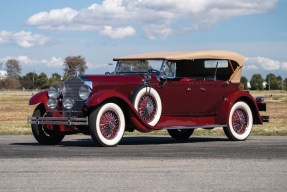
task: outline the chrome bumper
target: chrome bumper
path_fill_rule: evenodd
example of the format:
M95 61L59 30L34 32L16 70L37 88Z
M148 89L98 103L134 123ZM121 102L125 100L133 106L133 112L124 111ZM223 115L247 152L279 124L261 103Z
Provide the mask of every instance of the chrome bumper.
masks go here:
M77 125L88 125L88 117L78 118L80 117L28 117L28 124L46 125L64 125L68 126Z

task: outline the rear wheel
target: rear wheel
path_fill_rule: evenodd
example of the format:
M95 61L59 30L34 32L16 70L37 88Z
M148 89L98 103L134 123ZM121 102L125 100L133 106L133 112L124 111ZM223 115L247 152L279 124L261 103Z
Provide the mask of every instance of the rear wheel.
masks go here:
M224 131L227 137L231 140L238 141L242 141L247 139L251 132L253 125L253 116L250 107L245 102L239 101L233 105L230 111L228 122L228 126L224 127Z
M50 130L47 125L42 125L32 124L31 126L33 135L38 142L43 145L55 145L60 143L63 139L65 135L63 134L56 133ZM46 111L44 106L41 104L37 106L33 113L33 117L41 117L45 116Z
M169 134L173 139L178 140L185 140L189 139L192 134L194 131L194 129L169 129L171 130L167 130Z
M91 136L95 143L99 144L102 146L107 146L109 147L117 145L121 140L123 136L125 129L125 119L124 114L122 110L117 104L113 103L107 103L102 105L92 112L89 117L89 123Z

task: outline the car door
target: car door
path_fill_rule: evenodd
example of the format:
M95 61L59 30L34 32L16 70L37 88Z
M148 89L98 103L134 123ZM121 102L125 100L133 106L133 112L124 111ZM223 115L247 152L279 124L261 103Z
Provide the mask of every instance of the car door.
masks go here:
M173 79L168 79L167 81L162 87L158 88L158 91L160 95L162 102L162 107L163 113L164 115L181 116L189 116L190 114L190 86L189 82L177 81L179 80Z
M210 80L204 80L206 81L201 81L198 87L197 97L196 98L198 102L199 108L198 106L198 111L193 111L193 114L204 115L202 116L216 115L220 107L220 106L224 101L224 96L226 92L226 82L222 81Z

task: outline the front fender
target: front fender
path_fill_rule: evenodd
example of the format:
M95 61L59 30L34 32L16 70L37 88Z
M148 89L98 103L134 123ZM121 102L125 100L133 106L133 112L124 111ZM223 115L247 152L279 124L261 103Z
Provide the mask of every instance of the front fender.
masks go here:
M85 104L88 108L92 108L110 99L115 99L119 100L127 105L130 110L129 117L138 131L143 132L149 132L149 131L161 129L161 128L155 126L151 126L144 121L134 107L133 103L124 95L122 93L112 90L105 90L107 91L102 91L94 94L87 100Z
M252 112L254 125L255 124L262 124L262 119L261 121L260 115L256 102L252 96L246 91L237 91L231 93L227 96L224 99L224 103L221 108L215 119L217 125L218 124L228 124L228 120L232 106L238 101L242 101L246 102L249 106Z
M86 104L87 107L90 108L98 105L105 101L105 100L113 98L117 98L120 99L126 103L132 106L132 104L122 93L112 90L105 90L107 91L102 91L94 94L89 98L88 99L85 104Z
M32 96L29 101L29 105L34 105L39 103L43 103L47 109L48 92L49 91L42 91Z

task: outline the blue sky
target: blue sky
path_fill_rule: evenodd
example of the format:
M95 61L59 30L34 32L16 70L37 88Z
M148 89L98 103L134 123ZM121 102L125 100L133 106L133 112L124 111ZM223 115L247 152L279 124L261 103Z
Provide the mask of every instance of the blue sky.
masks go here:
M4 66L8 58L13 58L19 60L22 68L22 76L31 71L38 73L43 71L49 75L55 72L63 74L62 65L64 60L67 56L80 55L85 58L89 68L87 73L103 73L109 69L107 63L111 63L114 56L154 51L199 50L221 49L239 52L247 57L243 74L249 78L255 73L261 73L264 78L268 72L287 78L287 0L239 0L235 1L223 0L218 1L210 0L107 0L100 1L84 0L52 0L48 1L30 0L20 1L10 0L1 2L0 15L0 61Z

